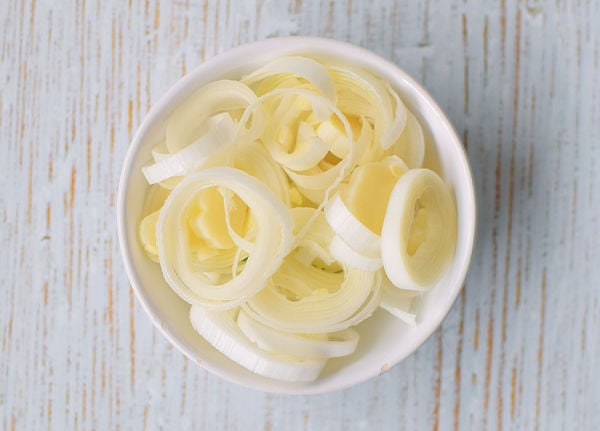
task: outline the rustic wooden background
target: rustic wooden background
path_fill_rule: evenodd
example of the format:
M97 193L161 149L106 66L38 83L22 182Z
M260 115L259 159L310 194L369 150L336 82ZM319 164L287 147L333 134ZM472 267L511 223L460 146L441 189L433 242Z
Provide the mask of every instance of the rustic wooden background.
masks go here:
M424 0L314 1L208 0L204 1L130 0L95 1L3 0L0 4L0 338L0 428L4 430L71 429L337 430L436 429L594 430L600 428L600 4L598 0ZM131 293L116 243L115 196L121 164L134 131L149 108L179 77L208 58L243 42L290 34L326 36L353 42L393 60L425 85L449 115L466 144L477 184L480 222L478 244L466 286L440 330L410 358L380 377L346 391L317 396L277 396L241 388L208 374L169 345L154 328Z

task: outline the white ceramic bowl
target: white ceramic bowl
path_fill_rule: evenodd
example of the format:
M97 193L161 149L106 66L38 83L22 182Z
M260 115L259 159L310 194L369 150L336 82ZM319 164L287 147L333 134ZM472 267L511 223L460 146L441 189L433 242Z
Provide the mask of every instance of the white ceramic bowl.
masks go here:
M341 389L357 384L380 374L401 361L416 350L438 327L448 312L463 284L471 257L474 240L476 217L474 188L470 169L463 146L449 121L428 93L400 68L367 50L345 43L327 39L303 37L270 39L238 47L208 60L181 79L152 107L137 131L126 155L120 180L117 205L118 233L121 253L130 282L143 308L167 339L187 356L211 372L227 380L259 390L283 393L318 393ZM426 133L427 153L426 163L440 171L455 190L458 214L458 241L454 259L446 274L433 289L425 295L417 328L410 328L381 310L358 326L361 337L357 351L349 357L329 361L318 380L311 383L293 383L277 381L256 375L238 365L214 349L193 330L188 318L189 306L172 291L163 279L159 266L147 259L136 238L147 185L141 171L141 166L149 161L151 148L164 137L166 121L171 112L197 88L211 81L223 78L236 78L277 57L290 54L303 54L316 58L330 59L362 67L389 82L397 90L408 107L420 120Z

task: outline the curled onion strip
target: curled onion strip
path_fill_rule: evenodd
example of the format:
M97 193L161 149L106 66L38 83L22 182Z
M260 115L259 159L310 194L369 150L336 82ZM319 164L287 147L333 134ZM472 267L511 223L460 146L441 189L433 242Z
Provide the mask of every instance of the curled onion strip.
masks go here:
M375 129L375 138L383 149L389 148L398 138L405 127L407 111L405 106L396 93L389 85L385 86L381 81L364 71L358 72L350 69L333 66L329 69L338 90L338 103L341 111L354 115L365 115L373 120Z
M333 258L349 267L366 271L376 271L382 267L382 261L380 257L370 257L358 252L347 244L343 239L336 235L332 240L329 247L329 250Z
M396 155L402 159L410 169L419 168L422 166L425 154L425 147L424 134L421 126L416 118L412 113L408 112L407 117L406 126L396 143L385 153L391 155Z
M315 380L326 363L326 359L307 359L290 356L274 355L258 347L247 338L236 323L236 311L212 311L193 305L190 312L190 320L194 329L214 347L233 361L253 372L263 376L281 380L298 382Z
M453 254L456 242L456 208L450 190L436 173L428 169L412 169L401 176L391 192L382 228L382 260L386 274L392 283L399 288L411 290L427 290L438 280ZM415 241L416 235L419 241Z
M329 334L316 334L312 335L284 332L264 325L251 318L242 310L239 314L237 320L238 325L245 335L262 349L273 353L282 352L300 357L311 358L327 358L347 356L355 351L359 338L358 332L350 329Z
M335 104L336 100L335 88L331 78L325 67L318 62L309 58L294 56L286 56L275 60L258 69L254 72L244 77L242 81L248 85L252 84L273 75L282 74L296 75L305 79L311 83L331 102Z
M284 256L289 253L292 240L292 222L288 211L260 181L239 170L231 168L211 168L186 178L172 192L161 211L157 226L157 240L160 263L165 279L172 289L189 303L210 308L231 308L242 303L263 288L266 281L279 266ZM225 188L238 195L250 209L258 227L257 237L250 255L241 274L223 284L215 284L204 274L196 270L183 246L187 241L182 229L183 213L195 195L202 190L215 186Z
M256 320L268 326L291 332L324 333L334 332L346 329L369 317L379 304L381 278L379 272L363 271L350 268L344 270L344 279L338 290L332 293L317 292L313 295L304 297L298 300L291 300L277 290L277 278L269 282L267 286L242 306L247 313ZM286 282L288 278L300 279L307 277L306 267L290 260L280 268L284 276L278 280ZM286 270L292 273L285 274Z
M382 294L380 307L392 315L413 327L417 325L417 316L415 311L416 307L415 306L418 299L419 292L402 290L393 285L385 275L382 282Z
M183 176L205 164L216 151L225 149L233 141L236 131L235 125L229 114L223 114L216 119L213 127L209 128L206 134L193 143L171 155L154 155L161 159L152 165L142 168L143 173L149 184L153 184L161 182L175 176Z
M166 146L170 153L174 153L194 142L207 131L207 122L209 118L220 113L227 112L231 114L237 110L245 110L251 105L256 107L252 110L253 117L251 122L246 121L242 124L250 123L250 127L242 132L248 140L253 140L261 133L265 123L264 114L256 102L258 98L253 91L244 84L238 81L226 80L219 80L207 84L199 89L178 108L169 118L166 128Z
M311 126L305 122L301 122L298 127L298 131L295 148L292 152L287 152L274 140L266 140L265 144L274 160L284 167L293 170L306 170L314 167L328 154L330 147L326 143L316 136Z
M233 166L258 179L270 189L278 199L287 206L290 206L290 202L289 183L283 170L270 156L268 152L260 142L256 141L252 141L242 145L238 146L236 150Z
M373 232L357 219L347 207L338 193L329 202L324 211L325 217L329 225L336 234L339 237L350 247L357 252L372 257L376 257L380 256L381 250L381 238Z
M323 191L319 190L318 192L322 197L317 210L321 210L326 204L332 191L344 178L346 174L352 167L354 160L354 135L350 124L340 110L333 104L325 98L309 91L292 88L274 89L273 90L257 99L257 104L251 105L246 109L240 121L242 125L252 116L254 119L253 111L258 104L275 97L280 97L284 95L294 94L304 97L313 104L321 104L325 106L339 119L342 124L349 143L349 150L347 156L334 167L322 174L328 174L326 178L320 178ZM369 129L367 126L367 131L361 134L356 147L360 149L366 145L366 142L369 137ZM307 232L317 216L317 212L306 224L296 237L299 239ZM312 183L316 188L318 183ZM290 175L291 170L285 171ZM334 173L329 174L330 170Z

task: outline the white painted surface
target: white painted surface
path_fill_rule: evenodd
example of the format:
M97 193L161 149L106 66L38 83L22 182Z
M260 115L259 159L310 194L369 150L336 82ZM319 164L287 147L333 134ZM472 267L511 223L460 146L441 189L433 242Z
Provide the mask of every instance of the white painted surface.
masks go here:
M596 173L600 160L600 5L595 0L544 2L534 0L489 2L470 0L289 2L216 0L201 2L141 1L67 2L8 0L0 2L0 143L4 156L0 160L0 237L4 243L0 257L0 429L295 429L596 429L600 427L600 349L600 179ZM480 223L478 248L465 289L440 330L414 355L379 378L345 391L312 397L268 395L237 387L206 373L168 345L153 327L133 297L116 250L114 202L121 162L132 134L151 104L182 74L210 56L242 42L286 34L329 36L367 47L399 64L425 85L449 115L466 142L478 189Z

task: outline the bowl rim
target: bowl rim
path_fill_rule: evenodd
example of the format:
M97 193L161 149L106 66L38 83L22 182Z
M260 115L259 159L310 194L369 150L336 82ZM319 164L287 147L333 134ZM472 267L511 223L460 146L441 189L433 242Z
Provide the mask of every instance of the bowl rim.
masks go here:
M360 58L362 63L372 65L373 70L385 70L389 73L399 77L410 85L436 115L451 137L451 143L455 148L461 163L466 170L468 206L467 210L472 224L466 233L466 253L456 279L456 285L451 293L447 302L443 304L424 336L413 342L405 355L400 355L390 362L388 369L396 365L415 352L440 326L449 312L464 284L470 265L476 240L477 224L476 196L472 171L466 151L453 125L434 99L416 80L396 64L362 47L346 42L328 38L307 36L289 36L285 37L275 37L243 44L227 50L203 62L176 81L151 107L136 130L126 152L119 179L116 204L117 230L120 253L130 285L143 309L154 325L168 341L189 359L198 364L203 368L227 381L252 389L271 393L288 394L317 394L345 389L367 381L385 372L377 369L358 379L347 379L332 385L315 386L310 383L290 389L277 386L278 381L265 378L264 382L254 385L233 374L227 373L207 361L199 360L196 354L176 333L172 333L162 321L157 311L153 309L142 282L138 276L130 248L126 226L126 200L130 176L133 169L133 161L146 134L166 105L185 88L205 72L221 65L229 64L239 55L254 51L280 47L283 43L291 51L301 52L320 51L342 52L341 56L345 58Z

